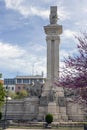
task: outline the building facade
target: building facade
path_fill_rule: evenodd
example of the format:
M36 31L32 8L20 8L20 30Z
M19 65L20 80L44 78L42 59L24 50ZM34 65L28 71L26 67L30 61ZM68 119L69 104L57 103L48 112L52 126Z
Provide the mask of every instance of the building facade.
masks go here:
M14 78L12 78L4 79L4 86L7 91L8 88L9 91L16 92L16 93L21 91L22 90L27 90L30 85L33 85L37 83L35 82L41 82L39 83L44 84L45 80L45 78L41 75L37 75L33 76L17 76Z
M42 75L37 75L35 76L17 76L15 79L15 92L20 92L22 90L27 90L29 86L36 84L36 82L40 82L42 85L45 81L45 77L44 79Z
M15 92L15 78L8 78L4 79L4 87L7 91L8 90L12 92Z
M4 80L2 79L0 79L0 83L4 84Z

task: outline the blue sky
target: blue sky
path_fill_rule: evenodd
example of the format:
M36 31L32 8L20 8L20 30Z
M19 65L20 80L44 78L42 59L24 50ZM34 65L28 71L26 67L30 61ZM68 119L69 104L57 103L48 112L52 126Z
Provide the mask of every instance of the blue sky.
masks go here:
M45 76L46 74L46 46L45 35L43 27L44 26L49 24L50 5L51 6L58 6L58 18L59 16L58 24L62 25L63 27L63 34L61 35L60 54L60 66L64 65L62 61L63 57L74 54L72 53L77 53L76 46L77 41L75 40L74 35L78 35L80 31L86 31L87 25L87 16L86 18L87 12L87 0L43 0L37 0L39 1L33 0L0 0L0 71L3 75L4 78L11 77L9 78L14 77L17 75L24 75L41 74L43 70Z

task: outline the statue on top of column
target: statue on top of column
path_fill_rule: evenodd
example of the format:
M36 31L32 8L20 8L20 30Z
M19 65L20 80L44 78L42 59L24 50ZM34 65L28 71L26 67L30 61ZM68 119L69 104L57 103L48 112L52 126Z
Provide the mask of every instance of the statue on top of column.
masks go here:
M50 13L50 24L57 24L58 17L57 16L57 6L51 6Z

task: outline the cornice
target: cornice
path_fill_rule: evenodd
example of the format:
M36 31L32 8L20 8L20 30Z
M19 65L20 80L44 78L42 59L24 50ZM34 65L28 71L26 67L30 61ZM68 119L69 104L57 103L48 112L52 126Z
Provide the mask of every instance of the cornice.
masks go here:
M50 25L44 26L45 33L48 35L60 35L62 32L62 25L54 24L52 25Z

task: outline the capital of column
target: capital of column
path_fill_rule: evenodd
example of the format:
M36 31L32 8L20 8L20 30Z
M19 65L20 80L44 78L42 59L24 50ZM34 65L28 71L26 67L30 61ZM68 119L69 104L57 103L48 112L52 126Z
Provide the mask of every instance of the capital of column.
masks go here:
M54 40L55 42L55 40L60 41L60 37L55 35L51 36L52 35L47 35L46 37L46 41L50 40L50 41Z
M49 26L44 26L45 34L48 35L52 35L50 36L55 35L60 35L62 32L62 25L47 25Z

